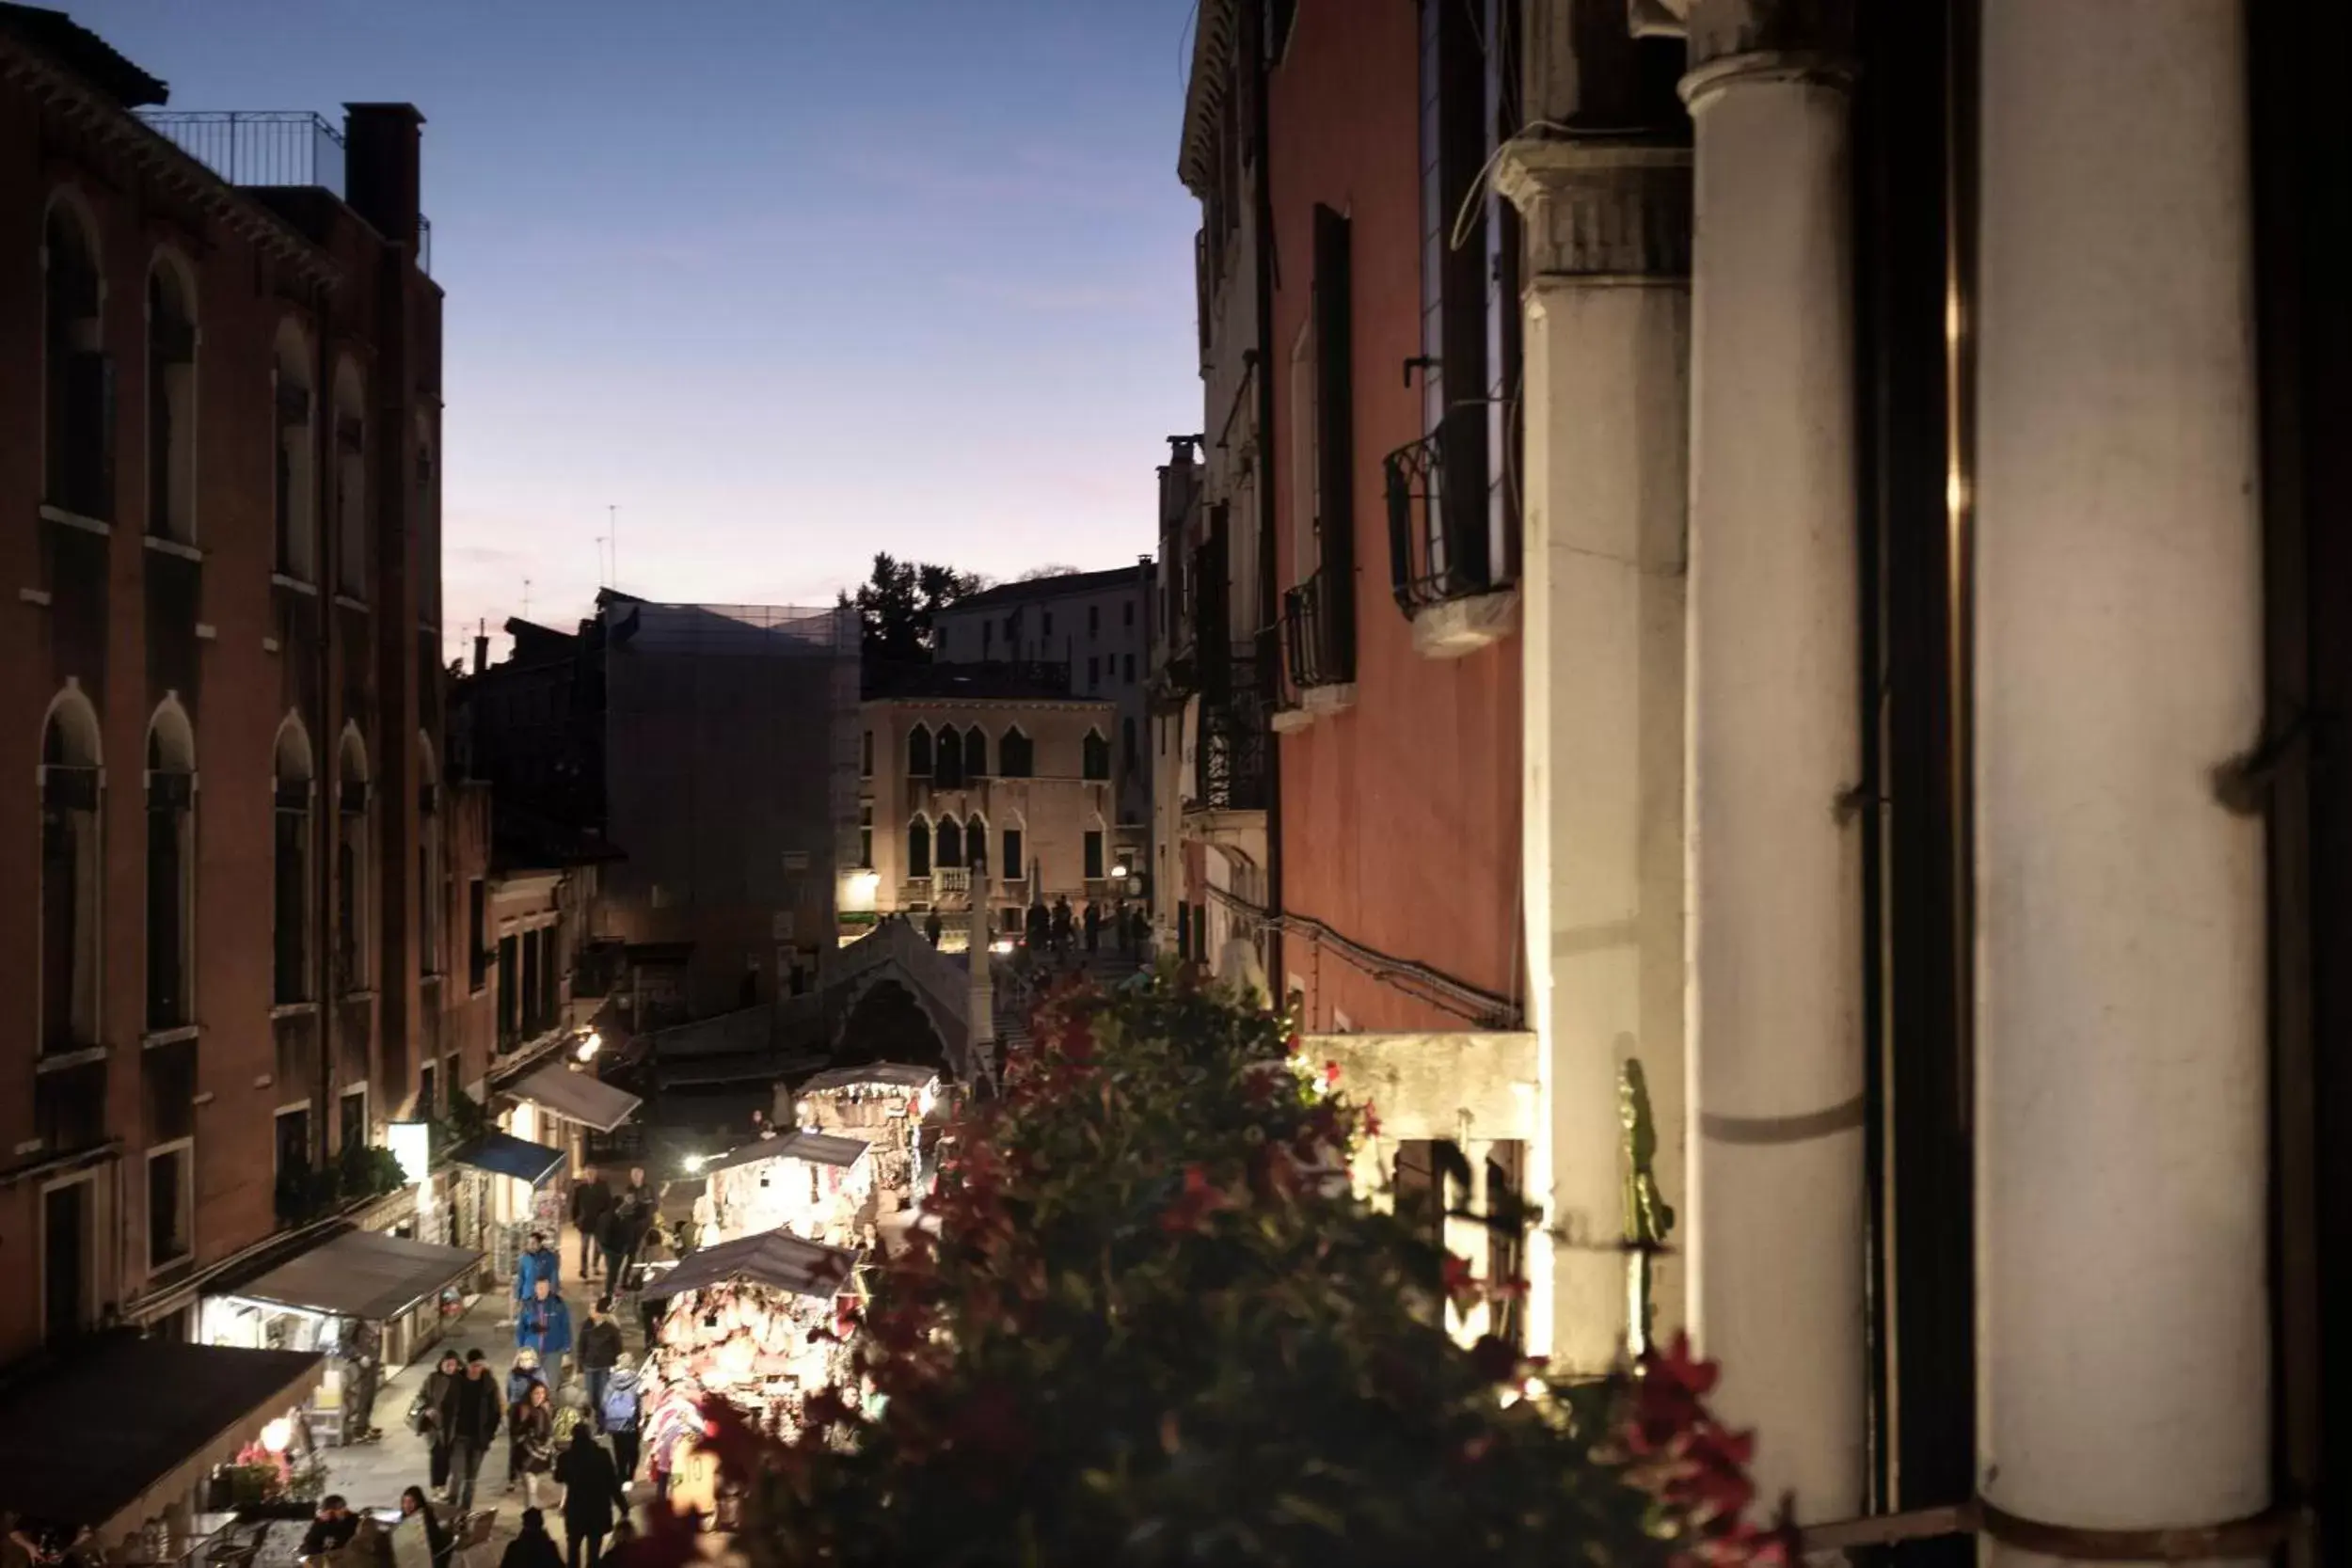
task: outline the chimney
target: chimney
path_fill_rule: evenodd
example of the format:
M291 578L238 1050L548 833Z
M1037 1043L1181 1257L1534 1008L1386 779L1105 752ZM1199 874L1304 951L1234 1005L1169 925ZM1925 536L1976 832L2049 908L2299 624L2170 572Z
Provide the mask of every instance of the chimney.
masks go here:
M345 103L345 188L347 204L391 244L408 247L413 254L418 243L421 204L421 130L424 117L410 103Z
M478 631L473 640L473 672L478 674L484 672L486 666L489 640L485 633Z

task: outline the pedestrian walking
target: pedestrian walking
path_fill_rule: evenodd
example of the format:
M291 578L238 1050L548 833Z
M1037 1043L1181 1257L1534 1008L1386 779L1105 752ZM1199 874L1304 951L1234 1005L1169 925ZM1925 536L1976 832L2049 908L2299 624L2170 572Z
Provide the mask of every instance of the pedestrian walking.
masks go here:
M624 1215L622 1274L612 1280L610 1289L616 1294L628 1289L628 1275L639 1259L659 1212L659 1195L649 1183L644 1169L633 1166L630 1173L630 1183L618 1205Z
M563 1514L566 1536L566 1568L593 1568L601 1554L603 1538L610 1532L616 1518L627 1515L629 1508L612 1457L598 1445L592 1431L584 1425L576 1431L555 1465L554 1477L564 1489Z
M535 1230L530 1233L528 1245L517 1260L513 1296L517 1307L531 1299L536 1283L544 1278L553 1288L560 1288L560 1257L548 1246L546 1233Z
M502 1424L507 1402L501 1399L498 1382L483 1352L476 1348L468 1352L464 1375L451 1391L442 1418L449 1438L449 1503L460 1518L474 1506L479 1470Z
M581 1172L582 1179L573 1187L570 1201L570 1220L580 1237L580 1275L584 1281L596 1278L597 1238L601 1233L605 1216L613 1204L613 1195L598 1171L592 1167Z
M571 1351L573 1344L573 1330L568 1305L547 1278L535 1281L532 1295L518 1310L516 1327L516 1347L533 1352L551 1380L560 1369L560 1358Z
M935 948L939 946L944 931L944 926L938 911L934 909L927 916L923 928L926 939Z
M508 1437L507 1491L514 1491L521 1476L521 1451L516 1439L516 1414L529 1402L533 1386L545 1390L546 1382L537 1353L528 1348L518 1351L505 1384L505 1401L502 1407Z
M598 1412L606 1433L612 1440L615 1467L624 1487L633 1482L640 1452L644 1395L642 1381L631 1355L622 1353L604 1388Z
M520 1517L521 1528L517 1536L508 1546L501 1559L501 1568L564 1568L563 1558L547 1530L544 1512L536 1507L526 1507Z
M527 1507L537 1507L540 1492L548 1482L554 1461L554 1432L555 1407L546 1384L531 1384L523 1401L510 1412L510 1441Z
M609 1295L597 1298L591 1306L589 1317L578 1331L578 1355L586 1386L586 1400L591 1410L600 1409L607 1382L623 1350L623 1333L617 1322L612 1317L612 1298Z
M1057 952L1066 952L1070 948L1073 935L1073 915L1066 895L1057 895L1051 913L1051 936L1052 943Z
M451 1437L446 1415L455 1385L464 1378L463 1365L455 1350L444 1351L433 1371L426 1376L406 1415L411 1430L427 1439L429 1457L429 1484L436 1493L445 1493L450 1481Z
M1102 922L1101 911L1096 903L1089 901L1086 906L1083 922L1086 951L1090 955L1098 951Z

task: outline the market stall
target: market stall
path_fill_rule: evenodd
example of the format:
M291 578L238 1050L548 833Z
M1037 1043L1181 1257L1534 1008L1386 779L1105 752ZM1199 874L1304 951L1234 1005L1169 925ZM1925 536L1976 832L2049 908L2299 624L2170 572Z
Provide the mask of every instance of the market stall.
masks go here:
M932 1134L927 1135L927 1123L947 1110L945 1082L937 1069L895 1062L878 1062L830 1069L804 1082L796 1095L779 1085L778 1118L811 1132L846 1134L866 1140L873 1146L874 1183L884 1198L883 1209L912 1207Z
M377 1356L386 1378L439 1341L446 1299L482 1266L482 1253L358 1229L342 1233L278 1264L259 1276L203 1298L197 1338L206 1345L322 1354L330 1359L305 1410L307 1424L322 1441L339 1440L342 1429L344 1357L353 1323L372 1324L381 1332Z
M645 1286L645 1298L661 1308L644 1367L645 1456L656 1475L678 1475L702 1425L696 1403L707 1394L723 1398L763 1430L787 1437L797 1431L807 1396L849 1375L845 1311L857 1299L859 1254L774 1230L699 1250ZM679 1505L711 1513L713 1500L689 1496Z
M711 1162L704 1168L715 1214L717 1239L722 1242L784 1228L806 1239L849 1245L873 1215L876 1164L871 1145L862 1137L798 1132L781 1136L765 1136Z

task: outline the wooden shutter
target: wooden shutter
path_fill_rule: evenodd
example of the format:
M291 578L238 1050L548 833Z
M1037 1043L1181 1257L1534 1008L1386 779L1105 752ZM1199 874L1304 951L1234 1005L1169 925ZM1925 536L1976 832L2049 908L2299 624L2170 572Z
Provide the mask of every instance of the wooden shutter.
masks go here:
M1317 444L1321 510L1318 521L1323 587L1319 609L1328 679L1353 680L1355 642L1355 510L1353 501L1352 314L1349 219L1319 203L1313 217L1313 315L1315 335Z

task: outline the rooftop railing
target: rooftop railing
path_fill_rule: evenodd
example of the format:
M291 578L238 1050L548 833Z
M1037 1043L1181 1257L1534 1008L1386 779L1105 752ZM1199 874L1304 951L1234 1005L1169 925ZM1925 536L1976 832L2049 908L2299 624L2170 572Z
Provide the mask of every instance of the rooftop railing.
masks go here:
M232 184L250 186L316 186L342 196L345 193L345 144L342 133L323 117L311 111L198 111L152 110L139 116L149 127Z

